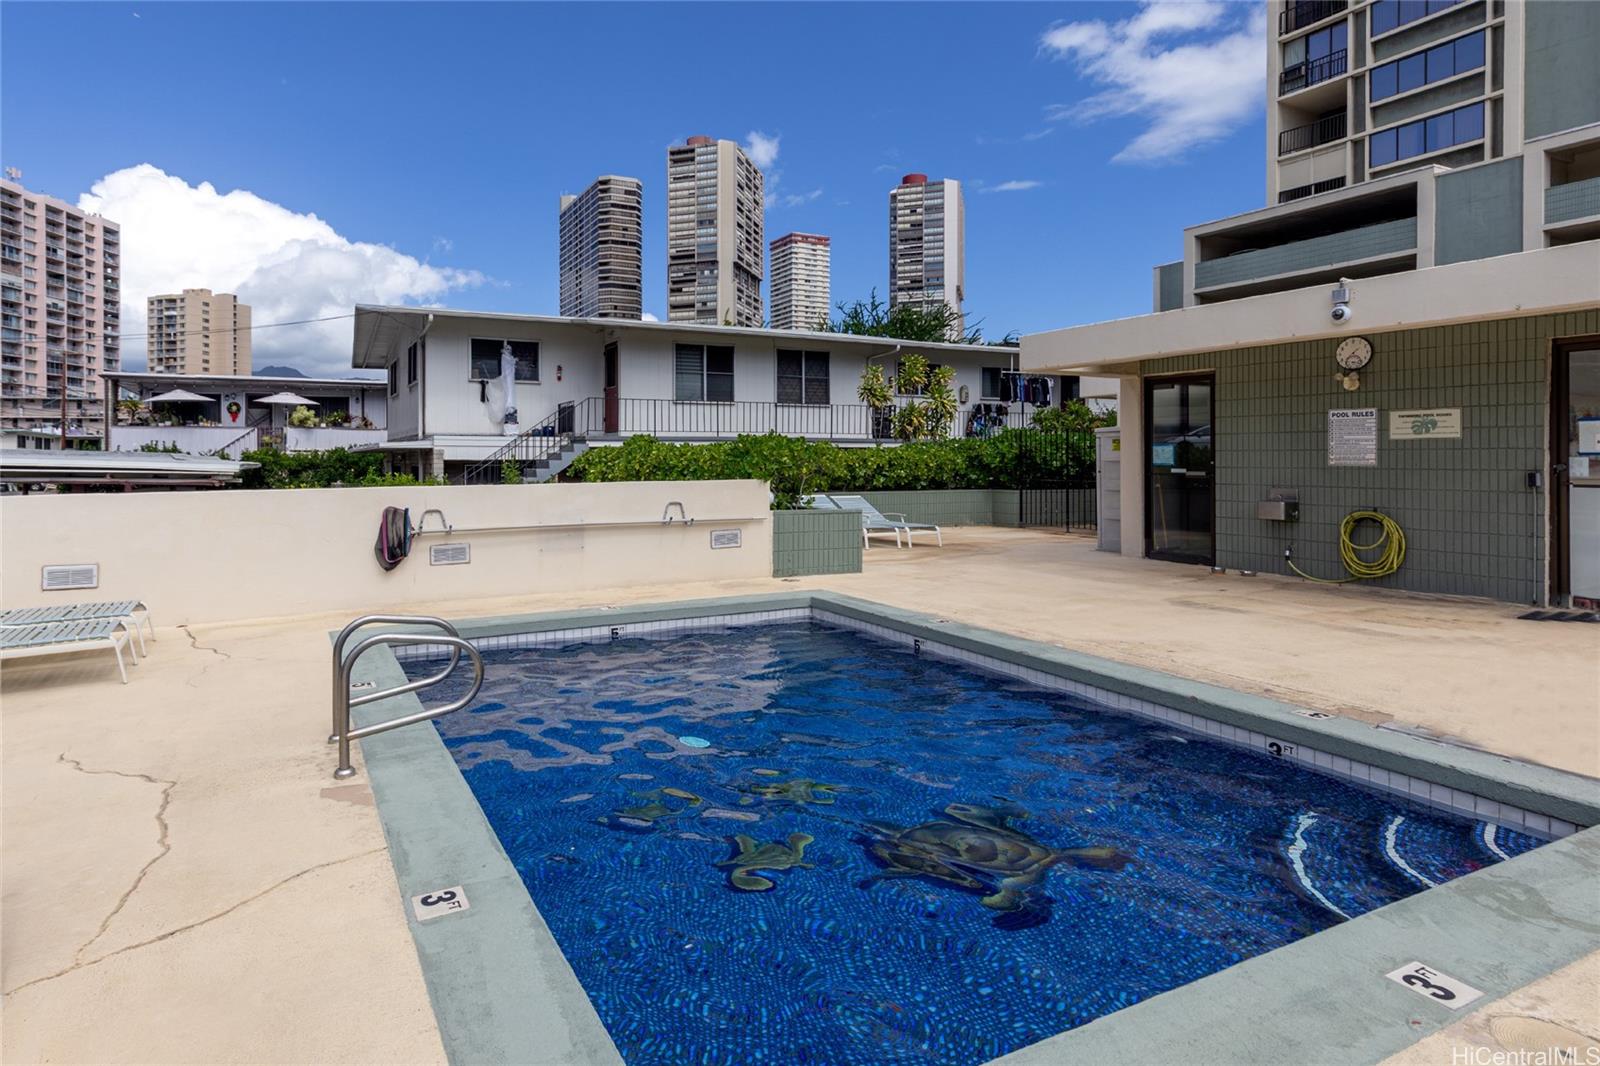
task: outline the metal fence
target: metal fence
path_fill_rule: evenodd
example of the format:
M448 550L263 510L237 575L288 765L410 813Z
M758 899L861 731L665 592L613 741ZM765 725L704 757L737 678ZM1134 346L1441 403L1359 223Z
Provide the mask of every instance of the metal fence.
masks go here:
M1016 471L1018 488L1019 524L1025 527L1044 527L1078 531L1093 531L1097 524L1095 446L1096 439L1093 430L1053 431L1030 428L1015 433L1018 444Z

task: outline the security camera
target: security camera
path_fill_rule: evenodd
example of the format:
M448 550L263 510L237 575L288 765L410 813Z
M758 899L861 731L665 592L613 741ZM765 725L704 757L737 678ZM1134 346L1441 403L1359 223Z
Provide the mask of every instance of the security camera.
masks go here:
M1334 305L1331 311L1332 320L1337 323L1342 323L1350 321L1353 316L1353 311L1349 304L1341 302Z

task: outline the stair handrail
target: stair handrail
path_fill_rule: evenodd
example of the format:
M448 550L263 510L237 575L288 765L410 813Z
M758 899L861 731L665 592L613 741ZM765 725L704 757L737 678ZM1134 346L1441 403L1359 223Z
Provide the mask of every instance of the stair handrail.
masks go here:
M537 423L508 440L504 445L484 459L466 468L462 476L463 483L472 484L482 481L499 481L501 465L508 459L516 461L521 465L538 460L559 450L572 440L582 437L588 426L588 420L595 405L601 402L601 398L591 397L560 404L555 411ZM563 418L571 419L572 428L563 432L559 429ZM543 446L539 455L529 445L536 441ZM580 418L584 426L584 433L579 430Z
M453 624L439 617L390 614L369 614L354 619L343 628L333 641L332 652L332 731L327 739L329 744L337 743L339 738L339 710L341 698L349 699L348 681L341 682L341 674L345 661L343 649L356 630L372 624L402 624L433 627L443 630L446 635L459 639L460 634ZM460 649L452 647L450 663L444 671L432 678L405 688L386 692L386 696L426 687L441 680L454 670L459 661ZM364 696L350 703L351 707L372 701Z
M476 647L462 637L423 634L379 633L362 639L342 663L340 672L341 698L336 698L334 707L339 761L333 776L341 781L355 775L350 756L350 742L401 727L435 719L463 708L476 699L484 678L484 662ZM451 663L443 672L422 680L353 698L348 695L352 668L363 654L375 647L389 645L411 646L445 644L453 648ZM439 682L448 676L464 650L473 662L474 677L466 693L450 703L430 708L426 706L414 713L354 729L350 728L350 711L352 707L420 689Z

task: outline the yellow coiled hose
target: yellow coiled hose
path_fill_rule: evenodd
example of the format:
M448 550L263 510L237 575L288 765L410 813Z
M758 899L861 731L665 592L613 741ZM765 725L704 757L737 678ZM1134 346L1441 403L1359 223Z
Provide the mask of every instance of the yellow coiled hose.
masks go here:
M1359 510L1350 513L1341 521L1339 546L1341 562L1350 576L1342 579L1328 579L1316 577L1303 571L1290 559L1287 565L1298 575L1313 582L1336 584L1381 578L1394 574L1400 569L1405 557L1405 537L1402 529L1394 520L1383 514L1372 510ZM1377 539L1368 544L1357 544L1354 539L1355 528L1362 520L1371 520L1379 526ZM1377 550L1379 554L1375 559L1365 560L1357 553Z

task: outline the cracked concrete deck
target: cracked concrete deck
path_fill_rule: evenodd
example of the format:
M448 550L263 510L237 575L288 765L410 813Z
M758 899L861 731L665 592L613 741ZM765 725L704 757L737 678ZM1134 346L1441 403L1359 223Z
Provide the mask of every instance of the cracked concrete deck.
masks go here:
M381 832L363 779L336 785L327 746L327 636L353 613L167 628L123 687L105 654L7 664L0 688L0 729L4 730L3 1061L8 1062L442 1062L443 1055ZM413 605L419 611L466 617L820 586L1403 728L1416 728L1573 771L1600 776L1600 627L1515 621L1519 608L1309 586L1269 577L1246 578L1098 554L1083 540L1020 531L950 530L944 550L873 548L864 574L789 581L744 581ZM1525 1018L1600 1042L1600 958L1593 956L1471 1015L1396 1059L1408 1064L1449 1063L1454 1047L1509 1048L1542 1032ZM149 590L160 623L159 590Z

